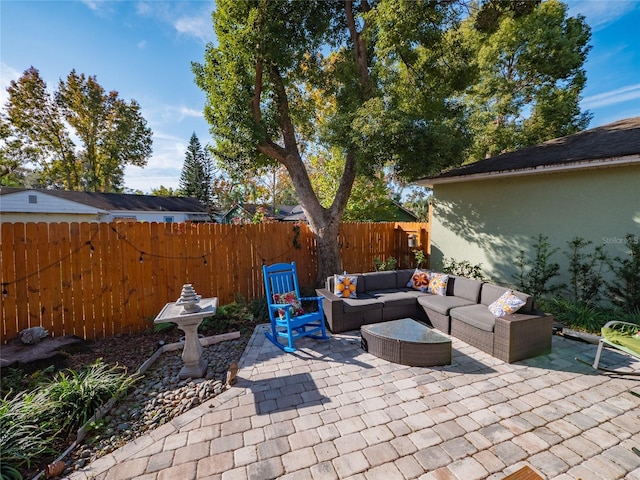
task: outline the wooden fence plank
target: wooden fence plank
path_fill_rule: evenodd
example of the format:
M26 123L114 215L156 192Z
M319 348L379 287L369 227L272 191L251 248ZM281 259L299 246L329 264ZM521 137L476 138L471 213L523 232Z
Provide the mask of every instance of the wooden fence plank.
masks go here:
M0 225L0 253L2 257L0 259L0 280L1 284L0 301L0 314L3 320L0 332L4 339L14 338L18 332L17 293L15 285L15 281L17 278L16 269L14 239L14 228L17 228L15 224L4 223Z
M103 315L98 326L96 323L96 338L102 338L108 336L113 335L113 319L115 314L114 307L113 286L114 270L113 266L114 260L114 254L110 251L112 231L108 223L100 223L98 226L98 234L92 239L92 244L94 248L93 255L98 262L98 271L97 275L100 280L100 293Z
M118 229L126 240L121 249L124 255L125 260L124 264L123 285L124 296L126 304L125 313L125 318L121 325L121 333L129 333L134 330L131 326L136 323L138 316L138 298L137 271L141 262L144 262L144 255L137 247L135 243L136 240L134 230L137 222L125 222L120 225Z
M50 288L52 302L49 308L51 316L51 335L58 336L64 335L64 312L62 278L62 271L61 248L60 248L62 225L58 223L50 223L48 226L49 238L48 257L50 266L48 270L51 279Z
M132 254L130 248L124 241L125 235L119 230L125 222L110 223L109 242L109 253L112 264L112 300L114 308L111 324L112 330L112 335L122 333L122 324L128 322L128 299L125 288L125 263L128 255Z
M85 331L84 318L84 311L85 295L83 282L82 267L80 251L81 242L80 235L80 226L78 222L72 222L69 226L70 252L71 274L72 305L71 308L73 312L71 321L72 325L71 333L85 339L88 332Z
M15 289L17 312L17 332L29 327L28 320L29 319L28 304L27 283L26 279L27 275L26 262L26 246L25 223L15 223L16 228L13 233L15 266L15 270L16 276L14 285Z
M56 261L52 262L51 257L52 248L49 241L49 224L44 222L36 223L36 238L38 243L37 247L39 259L40 271L40 301L41 305L40 314L41 325L51 333L53 330L53 317L52 306L53 302L52 293L52 288L56 281L54 268Z
M166 224L167 232L166 243L165 245L166 249L165 253L167 269L167 288L166 303L178 300L181 291L176 286L180 280L180 288L184 282L185 278L179 280L177 274L179 266L176 255L179 248L180 230L180 224Z
M204 277L203 281L206 286L206 291L209 297L217 297L217 278L215 278L215 271L212 266L213 262L212 248L213 244L213 228L214 224L201 224L200 227L201 242L203 257L203 267L202 269Z
M40 316L41 312L40 295L40 277L39 248L37 224L33 223L25 223L25 244L26 270L27 274L25 279L27 287L28 317L28 323L29 327L41 326L41 320Z
M70 224L62 221L59 225L58 238L61 272L61 294L62 306L61 310L62 314L63 331L62 335L73 335L73 316L74 312L73 307L73 283L72 279L73 275L71 261Z
M80 282L82 286L82 327L85 332L85 338L94 339L97 331L96 324L96 316L100 314L100 307L96 304L98 299L96 293L93 282L94 280L99 281L99 279L93 275L93 268L94 264L89 244L92 236L91 223L79 223L77 243L74 250L80 264Z
M185 238L185 256L187 260L187 264L191 282L199 295L204 298L212 297L208 282L205 278L205 267L203 259L204 251L204 244L199 224L192 223L188 223Z
M217 253L216 258L217 270L216 275L219 280L219 302L222 303L226 301L225 299L233 297L233 292L235 283L234 276L235 263L234 252L234 247L237 243L237 238L245 226L240 225L233 229L226 225L221 225L224 234L216 248Z
M83 274L87 279L90 285L87 291L91 301L91 305L85 309L85 323L91 332L91 339L100 338L103 336L104 309L101 282L101 269L100 260L95 254L94 240L99 237L99 223L81 223L82 250L83 262L86 270Z
M151 242L151 223L145 222L136 224L137 230L137 239L135 243L140 249L149 254L147 258L139 265L136 282L138 282L136 286L139 290L140 303L139 307L140 327L141 330L151 325L150 320L154 310L153 287L150 281L155 263L156 255L155 249Z
M163 260L161 257L162 248L160 238L160 232L161 224L153 221L150 225L150 233L149 237L150 241L151 249L154 254L150 261L151 269L148 280L150 291L152 296L148 305L149 311L148 315L154 319L160 311L156 311L159 299L164 295L164 291L162 287L164 270Z

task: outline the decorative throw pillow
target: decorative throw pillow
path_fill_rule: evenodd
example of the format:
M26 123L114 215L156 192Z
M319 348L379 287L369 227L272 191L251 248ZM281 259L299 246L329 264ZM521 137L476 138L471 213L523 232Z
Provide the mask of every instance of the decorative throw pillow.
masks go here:
M295 291L294 291L273 295L274 302L277 304L289 304L290 318L295 317L304 313L304 311ZM278 312L280 319L286 319L286 314L285 309L278 309Z
M407 284L407 287L412 288L418 290L422 292L427 292L429 284L430 276L429 272L424 271L416 268L410 280Z
M487 307L494 316L499 317L509 314L514 313L523 306L526 302L514 294L512 290L508 290L499 297L499 298Z
M337 297L348 298L354 299L357 298L357 276L339 275L335 274L334 277L334 293Z
M428 288L427 291L433 294L442 296L446 296L447 284L448 284L449 274L437 273L432 272L430 275Z

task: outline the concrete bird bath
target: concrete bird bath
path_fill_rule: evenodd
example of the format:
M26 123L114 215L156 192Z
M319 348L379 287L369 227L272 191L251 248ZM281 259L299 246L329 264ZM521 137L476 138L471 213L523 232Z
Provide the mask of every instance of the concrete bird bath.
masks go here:
M154 320L154 324L173 322L185 333L185 338L182 357L184 364L179 373L179 379L204 377L207 369L207 362L202 356L203 348L198 338L197 329L204 318L215 315L217 308L218 301L217 297L201 299L195 292L190 284L184 284L180 298L175 302L167 303Z

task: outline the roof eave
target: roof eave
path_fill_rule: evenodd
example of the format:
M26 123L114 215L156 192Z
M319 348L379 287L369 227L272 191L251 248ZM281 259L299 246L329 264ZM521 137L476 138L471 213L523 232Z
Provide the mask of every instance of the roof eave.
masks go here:
M580 170L591 169L607 168L631 165L640 163L640 154L636 154L631 156L613 157L593 160L551 165L540 165L532 168L497 171L466 175L459 175L447 177L434 177L416 181L415 184L431 188L435 185L466 182L520 176L524 176Z

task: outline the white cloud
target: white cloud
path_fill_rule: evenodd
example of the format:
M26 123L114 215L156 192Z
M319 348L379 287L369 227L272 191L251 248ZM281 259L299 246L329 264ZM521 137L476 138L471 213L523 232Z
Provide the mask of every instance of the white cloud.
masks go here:
M207 1L191 2L149 2L141 1L136 4L136 11L138 15L155 18L159 21L171 26L175 32L181 35L196 38L205 43L212 41L214 36L211 17L211 13L215 7L215 2L211 0Z
M197 110L183 106L179 106L178 110L180 114L180 119L183 119L187 117L194 117L199 118L197 117L203 118L203 113L201 110Z
M196 118L205 119L202 110L197 110L184 105L160 105L144 110L145 117L152 126L173 125L184 121L191 118Z
M139 1L141 2L137 2L136 7L136 11L139 15L144 16L152 16L154 11L154 10L151 5L147 2Z
M81 2L97 15L101 17L112 15L114 12L114 2L110 0L81 0Z
M567 0L565 3L569 6L569 15L583 15L588 23L594 31L600 30L615 21L623 17L640 6L640 2L636 0Z
M609 106L611 105L634 100L640 100L640 84L633 84L635 85L630 85L606 92L586 97L582 100L581 105L584 109L590 109Z
M8 65L4 63L0 63L0 106L4 106L8 100L9 96L7 90L12 80L17 80L21 77L22 73Z
M146 40L142 40L137 43L138 50L144 50L146 47L148 43Z
M178 19L173 23L174 28L181 34L195 37L199 39L204 43L206 43L212 40L214 36L211 18L207 15L198 15L189 17L185 16Z
M99 4L100 2L96 0L82 0L82 3L86 5L89 8L94 11L96 11L100 8Z

